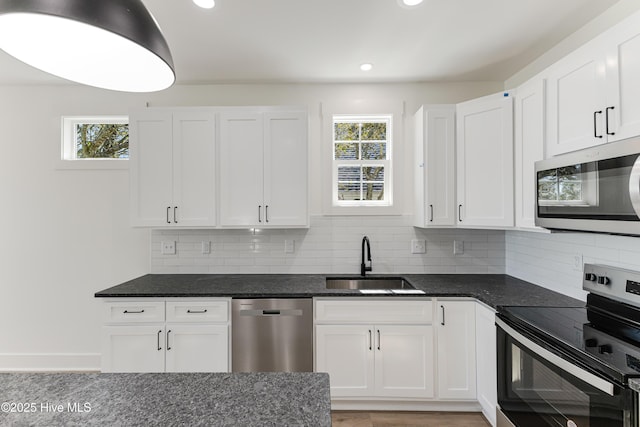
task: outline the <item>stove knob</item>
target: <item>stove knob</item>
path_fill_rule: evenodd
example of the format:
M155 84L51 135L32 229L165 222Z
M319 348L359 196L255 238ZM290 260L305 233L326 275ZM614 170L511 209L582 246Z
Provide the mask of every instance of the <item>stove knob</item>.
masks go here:
M585 280L588 281L595 282L597 280L597 276L593 273L585 273Z
M597 279L598 284L604 285L608 285L610 282L609 278L606 276L599 276Z
M598 346L598 350L600 354L612 354L613 350L611 345L607 344L603 344L603 345Z
M592 348L597 347L597 340L594 338L590 338L585 340L585 346L588 348Z

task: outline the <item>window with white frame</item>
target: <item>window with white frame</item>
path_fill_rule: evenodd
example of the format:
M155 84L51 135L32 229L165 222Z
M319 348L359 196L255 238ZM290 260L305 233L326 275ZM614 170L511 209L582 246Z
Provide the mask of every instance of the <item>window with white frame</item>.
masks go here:
M128 116L92 116L90 117L63 117L62 148L62 160L74 161L93 160L127 160L129 156L129 137Z
M347 116L342 115L334 115L333 123L333 206L392 206L391 184L392 119L390 115Z

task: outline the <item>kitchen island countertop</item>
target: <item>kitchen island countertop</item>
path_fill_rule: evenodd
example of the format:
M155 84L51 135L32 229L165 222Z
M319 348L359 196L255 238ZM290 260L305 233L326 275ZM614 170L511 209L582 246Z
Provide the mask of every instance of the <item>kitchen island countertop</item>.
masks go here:
M86 373L0 373L0 394L2 398L1 425L58 426L113 425L137 426L141 425L246 426L331 426L329 376L325 373L150 373L139 374L119 373L108 374Z
M341 297L356 296L364 296L357 290L326 289L325 282L326 277L358 277L349 275L290 274L148 274L113 287L97 292L94 297L108 298L135 297L224 297L247 298L295 298L329 296ZM422 295L407 295L383 294L375 296L394 297L426 296L431 297L463 297L474 298L495 309L500 306L583 306L584 302L516 278L508 275L500 274L391 274L383 276L400 276L405 278L417 289L424 291ZM382 277L382 275L371 275L371 277Z

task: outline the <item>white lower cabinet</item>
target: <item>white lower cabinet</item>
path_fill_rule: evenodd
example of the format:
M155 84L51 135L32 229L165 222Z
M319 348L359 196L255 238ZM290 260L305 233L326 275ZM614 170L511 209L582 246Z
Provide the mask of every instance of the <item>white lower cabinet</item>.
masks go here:
M103 332L102 372L229 372L229 299L207 300L199 299L195 301L176 300L132 301L105 301L105 324Z
M496 426L497 386L497 355L496 338L495 311L480 303L476 303L476 333L477 377L477 398L482 409L484 416L488 419L492 426Z
M434 390L432 300L420 300L342 299L315 299L315 371L330 373L331 397L374 398L432 398Z
M439 399L454 400L467 400L476 399L476 347L475 324L475 301L438 300L436 304L439 318L436 324L437 332L437 344L438 354L437 359L438 395Z

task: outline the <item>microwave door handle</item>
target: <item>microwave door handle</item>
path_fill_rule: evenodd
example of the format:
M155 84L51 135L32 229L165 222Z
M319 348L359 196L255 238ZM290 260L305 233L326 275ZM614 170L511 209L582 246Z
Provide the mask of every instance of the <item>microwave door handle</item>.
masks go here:
M629 180L629 194L633 209L638 217L640 217L640 156L638 156L633 165L630 173Z

